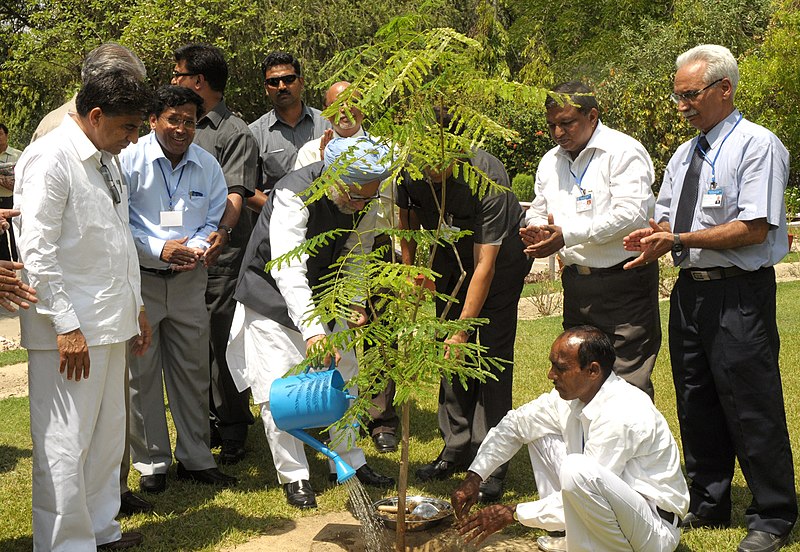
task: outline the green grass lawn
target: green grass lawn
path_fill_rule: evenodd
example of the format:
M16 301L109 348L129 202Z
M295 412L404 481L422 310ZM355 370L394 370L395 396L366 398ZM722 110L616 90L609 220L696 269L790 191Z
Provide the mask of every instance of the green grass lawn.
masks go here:
M317 512L300 512L287 506L277 480L261 425L257 423L250 431L247 459L238 465L224 470L241 479L236 489L217 492L170 478L167 493L151 496L156 513L123 519L123 529L143 531L146 551L209 551L243 542L280 523L304 516L346 509L346 492L327 483L327 461L319 455L309 453L312 471L312 485L319 491ZM29 551L31 547L31 447L28 419L28 401L22 397L0 400L0 544L0 550L6 552ZM800 390L800 339L800 281L778 285L778 318L782 339L781 362L792 448L795 452L796 473L800 473L800 407L794 398ZM546 377L548 348L560 330L560 316L532 321L520 321L517 339L514 402L519 405L552 388ZM733 528L725 530L697 530L686 533L678 550L700 552L733 550L746 533L742 516L751 496L738 469L734 484ZM441 446L436 424L436 389L417 398L412 409L411 471L436 456ZM677 436L678 430L664 326L664 344L654 374L657 404ZM507 482L506 502L513 503L535 499L534 485L526 450L513 459ZM379 471L393 474L397 469L400 454L377 455L369 441L363 441L369 462ZM456 481L414 485L410 491L448 497ZM517 525L506 530L513 535L529 535L532 539L540 533ZM138 491L138 473L130 477L130 488ZM662 324L666 323L667 303L661 303ZM800 542L793 542L786 550L800 551ZM374 500L382 496L371 490Z

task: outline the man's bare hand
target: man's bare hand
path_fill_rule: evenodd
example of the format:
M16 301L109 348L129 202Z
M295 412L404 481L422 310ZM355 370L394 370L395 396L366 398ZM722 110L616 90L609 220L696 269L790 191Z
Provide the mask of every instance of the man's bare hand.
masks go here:
M216 264L218 258L226 246L229 242L229 236L227 231L224 230L211 232L206 241L211 244L205 251L203 254L203 264L207 268Z
M28 309L31 303L35 303L38 301L35 295L35 290L28 285L22 282L17 276L16 271L23 268L23 263L2 260L0 263L0 306L11 312L15 312L20 308Z
M458 347L451 347L451 345L457 345L466 343L469 339L469 336L463 331L459 331L444 340L445 348L445 359L454 358L460 358Z
M184 237L178 240L167 240L162 250L161 256L161 260L177 266L189 265L197 262L203 254L203 250L184 246L188 241L188 237Z
M319 334L311 337L307 341L306 356L309 361L316 364L316 366L321 366L326 368L331 365L332 357L335 365L338 365L341 359L340 353L335 348L332 356L330 352L324 352L328 337L324 334Z
M623 246L626 251L642 251L641 255L632 261L625 264L623 268L627 270L641 266L657 260L661 256L671 251L674 243L674 237L672 233L666 231L662 228L652 218L649 220L650 228L639 229L631 233L623 239Z
M147 318L144 310L141 310L138 318L140 331L139 335L131 339L131 353L136 356L142 356L148 349L151 343L152 335L152 329Z
M451 493L451 503L453 507L456 518L460 520L468 514L473 505L477 503L478 499L480 483L483 482L481 478L476 472L468 471L465 480Z
M90 361L88 347L85 338L80 329L76 329L64 334L57 335L57 342L60 358L60 363L59 372L63 374L66 372L67 380L75 380L76 382L89 377L90 367Z
M461 522L459 532L464 538L465 542L472 543L477 546L493 533L497 532L514 523L513 515L516 508L509 505L495 504L482 509L473 514Z
M367 323L368 319L366 311L364 307L360 305L353 304L351 307L351 313L350 317L347 321L348 328L352 328L364 326Z
M538 228L539 240L529 245L525 248L525 252L529 257L538 258L545 258L555 254L565 246L562 228L554 224L554 218L552 214L548 214L548 225L540 225ZM525 243L524 237L522 242Z

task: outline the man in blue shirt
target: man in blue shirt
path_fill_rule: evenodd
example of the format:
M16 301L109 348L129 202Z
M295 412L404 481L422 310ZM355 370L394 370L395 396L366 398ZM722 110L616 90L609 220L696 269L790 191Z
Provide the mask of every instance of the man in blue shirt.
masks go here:
M208 349L197 345L209 342L209 319L205 304L207 273L203 262L209 243L206 238L215 230L225 207L227 190L221 168L213 156L192 142L203 100L194 91L178 86L164 86L157 91L157 105L150 117L151 133L120 155L122 173L130 189L130 223L139 258L144 306L153 327L153 345L145 356L131 360L131 448L134 467L142 474L140 485L143 491L158 493L166 489L166 474L172 460L162 387L162 374L177 435L175 456L178 461L177 478L230 487L237 480L220 472L209 449L210 430L207 417L210 379Z
M627 249L644 253L625 268L646 264L671 251L675 265L681 269L670 299L669 345L687 477L691 478L689 511L682 524L686 528L730 525L731 486L736 458L754 498L744 514L748 532L737 552L774 552L786 544L798 515L791 448L787 429L778 359L780 343L776 320L776 286L774 266L788 251L783 195L789 175L789 154L775 134L743 118L733 104L740 73L735 58L726 47L701 44L678 57L672 97L680 114L702 134L681 145L667 166L650 228L635 231L623 240Z

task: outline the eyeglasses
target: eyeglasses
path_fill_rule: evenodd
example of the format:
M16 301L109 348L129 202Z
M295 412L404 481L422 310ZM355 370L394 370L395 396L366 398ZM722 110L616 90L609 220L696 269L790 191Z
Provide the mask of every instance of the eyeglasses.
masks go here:
M289 85L295 82L299 77L298 75L294 74L289 74L281 76L275 77L265 78L266 85L275 88L279 86L280 82L282 82L286 85Z
M175 127L179 127L182 123L186 130L193 130L196 128L197 122L194 120L181 119L176 117L162 117L170 126Z
M109 169L105 164L101 163L99 170L105 182L108 189L111 194L114 204L119 204L121 201L121 197L113 178Z
M199 74L200 73L188 72L180 72L176 70L173 70L171 74L172 74L172 78L176 78L186 76L195 76Z
M721 82L725 78L720 78L708 85L703 88L698 90L681 93L676 93L674 92L670 94L670 99L676 104L680 103L680 101L691 102L695 100L701 93L710 88Z
M359 194L351 193L349 190L345 189L344 192L350 202L367 202L381 198L380 197L380 191L376 191L373 195L369 196L363 196Z

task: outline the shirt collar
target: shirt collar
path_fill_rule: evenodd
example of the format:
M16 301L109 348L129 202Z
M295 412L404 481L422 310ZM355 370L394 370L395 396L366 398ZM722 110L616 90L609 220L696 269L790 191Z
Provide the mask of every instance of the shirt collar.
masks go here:
M354 135L350 136L354 138L357 137L362 137L369 136L365 131L362 125L357 132ZM333 128L334 136L337 138L342 138L342 136L334 129Z
M606 151L607 147L605 146L603 134L605 134L607 128L598 118L598 123L585 147L578 155L574 161L571 157L570 153L559 145L556 154L557 156L565 158L571 163L575 161L586 152L592 149L596 149Z
M198 122L198 126L204 125L206 121L215 129L217 129L227 113L228 109L223 99L219 101L213 109L204 114L202 118Z
M268 124L269 128L271 128L280 122L282 124L289 126L284 120L280 118L276 110L274 109L269 112ZM300 122L306 118L310 118L313 119L313 114L308 106L303 102L301 115L295 127L300 124Z
M587 405L578 399L570 400L570 409L576 415L581 415L589 420L593 420L601 413L603 406L606 402L605 395L611 393L611 387L615 385L617 381L621 379L613 371L606 379L590 402Z
M157 139L155 132L151 130L151 133L141 139L145 141L143 150L145 161L149 164L154 164L159 158L167 159L167 163L171 163L166 157ZM202 169L202 164L197 153L195 144L191 144L174 170L188 163L193 163Z
M738 109L734 109L730 114L715 126L705 135L710 145L710 150L716 146L717 141L723 139L732 129L741 115Z
M99 163L102 158L101 152L96 147L70 114L66 114L62 122L61 127L69 140L71 141L80 160L83 162L93 158Z

